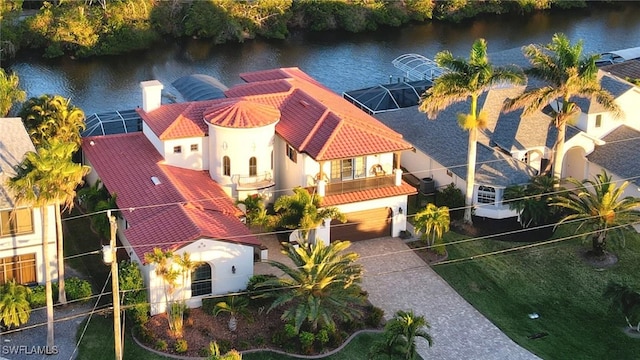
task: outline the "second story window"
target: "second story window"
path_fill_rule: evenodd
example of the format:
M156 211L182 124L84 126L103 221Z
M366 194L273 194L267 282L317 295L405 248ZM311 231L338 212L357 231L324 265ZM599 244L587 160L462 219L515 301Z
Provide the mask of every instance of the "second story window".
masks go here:
M175 154L179 154L182 153L182 146L175 146L173 147L173 151Z
M224 156L223 159L223 175L226 176L230 176L231 174L230 159L228 156Z
M291 146L287 144L286 147L286 154L289 159L295 163L297 163L297 151Z
M355 158L344 159L331 161L331 179L340 181L356 179L366 177L365 157L357 157Z
M191 144L190 147L191 152L197 152L198 150L198 144Z
M22 208L14 211L10 210L5 210L0 213L0 236L6 236L33 233L33 221L31 208Z
M598 128L600 128L602 124L602 115L596 115L595 123L595 127Z
M257 162L256 157L251 157L249 161L249 176L257 176Z

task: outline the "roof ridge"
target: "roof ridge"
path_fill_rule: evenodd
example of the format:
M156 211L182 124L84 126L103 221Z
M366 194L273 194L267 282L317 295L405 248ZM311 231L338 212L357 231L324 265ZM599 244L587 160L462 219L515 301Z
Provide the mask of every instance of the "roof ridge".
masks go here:
M324 122L328 118L329 114L333 114L338 120L336 127L333 130L330 135L324 143L321 149L317 152L316 158L321 158L327 150L329 146L332 142L338 135L340 131L345 125L345 121L332 111L328 110L324 114L322 122Z

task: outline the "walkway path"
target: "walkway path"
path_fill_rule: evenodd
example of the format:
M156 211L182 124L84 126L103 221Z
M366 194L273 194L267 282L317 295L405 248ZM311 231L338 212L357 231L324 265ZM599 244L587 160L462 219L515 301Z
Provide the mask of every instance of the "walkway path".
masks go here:
M435 341L431 349L423 339L418 341L418 353L425 359L453 360L466 359L500 359L519 360L539 358L515 343L453 290L449 285L417 256L408 247L401 239L388 237L353 243L350 249L360 254L360 260L365 270L363 286L368 293L371 302L385 311L385 317L389 318L398 310L413 310L416 314L425 316L431 325L430 333ZM381 256L376 255L394 253Z

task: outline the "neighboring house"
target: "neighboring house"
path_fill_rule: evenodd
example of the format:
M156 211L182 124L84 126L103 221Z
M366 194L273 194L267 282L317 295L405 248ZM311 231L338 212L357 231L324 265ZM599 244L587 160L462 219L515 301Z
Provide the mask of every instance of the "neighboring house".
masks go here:
M332 226L327 222L318 231L324 241L339 239L354 240L383 236L398 236L406 227L407 196L416 193L415 188L402 181L399 154L412 148L401 136L347 102L297 68L287 68L240 74L246 82L224 92L227 98L162 105L161 99L162 84L155 80L142 82L143 106L137 111L142 119L142 132L84 138L82 147L85 160L94 170L87 179L91 185L100 179L109 191L116 194L119 209L119 238L132 259L144 265L143 272L149 288L153 314L165 309L163 289L151 266L144 263L144 254L156 247L173 250L178 254L188 251L199 266L175 295L179 299L183 291L191 306L199 306L203 297L243 289L253 272L254 253L259 254L260 242L241 222L242 213L233 202L252 194L261 194L269 203L299 185L323 197L323 206L336 206L348 216L349 224Z
M508 86L491 89L479 98L479 106L488 113L488 128L479 134L476 175L473 198L475 215L495 219L514 217L516 213L503 204L503 191L507 186L525 183L548 164L557 133L550 115L554 103L537 113L524 117L521 110L502 114L501 109L505 100L520 95L525 88ZM591 178L604 167L619 180L630 180L638 185L637 163L638 135L640 128L640 88L610 74L600 71L601 85L612 94L624 113L624 118L616 120L596 102L580 99L575 100L582 111L574 125L567 126L562 177L573 177L579 179ZM452 183L464 191L466 183L467 132L458 127L456 114L468 112L469 102L452 105L440 113L437 119L429 120L415 106L374 115L381 121L404 136L416 148L415 152L404 156L401 163L408 171L418 177L432 177L439 188ZM494 58L499 60L497 65L514 63L524 66L522 55L518 49L500 53ZM630 186L627 190L628 195L639 196L638 186ZM533 87L542 85L531 78L528 86Z
M14 195L7 185L7 181L15 175L14 167L23 161L25 153L36 150L27 133L20 118L1 118L0 145L0 285L14 279L21 284L44 284L43 233L41 215L42 209L16 205ZM55 213L54 205L47 206L49 220L47 230L51 269L51 277L53 281L57 280Z

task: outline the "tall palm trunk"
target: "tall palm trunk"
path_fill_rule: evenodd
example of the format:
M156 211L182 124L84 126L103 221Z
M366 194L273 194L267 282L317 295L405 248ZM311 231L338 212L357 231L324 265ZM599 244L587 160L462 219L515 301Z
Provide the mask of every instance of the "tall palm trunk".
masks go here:
M64 270L64 262L63 239L63 231L62 226L60 206L59 202L56 202L55 209L56 224L57 236L57 256L58 278L58 292L59 290L58 299L60 304L64 305L67 303L65 287Z
M464 222L468 224L472 224L472 213L473 199L475 175L475 171L477 148L477 128L473 128L469 130L469 139L468 148L469 146L467 165L467 173L466 186L465 201Z
M554 155L553 164L553 176L558 179L561 179L563 165L564 155L564 151L566 128L566 121L562 120L558 125L557 130L557 137L553 157ZM559 182L554 186L559 188Z
M48 349L52 349L54 345L54 325L53 302L50 261L48 238L47 230L48 228L48 209L46 205L41 207L42 230L43 244L43 252L45 277L46 314L47 312L47 345Z

